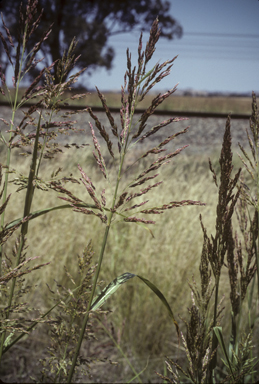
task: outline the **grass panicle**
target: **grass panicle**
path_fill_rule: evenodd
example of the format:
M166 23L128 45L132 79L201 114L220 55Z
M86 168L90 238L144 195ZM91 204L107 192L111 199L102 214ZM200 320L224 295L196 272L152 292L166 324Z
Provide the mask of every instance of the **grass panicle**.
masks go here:
M220 181L209 159L209 168L212 173L214 182L218 190L218 202L216 210L216 235L209 238L200 214L200 218L204 241L201 256L200 269L200 290L194 279L190 285L192 296L192 306L188 309L190 321L183 320L187 328L186 337L182 335L183 345L186 355L187 369L183 369L177 361L167 358L167 366L172 377L157 374L167 381L173 383L181 383L184 376L194 383L224 382L238 383L250 380L254 381L257 361L253 354L252 336L254 329L254 318L251 314L253 289L257 262L258 210L254 210L254 217L250 219L248 205L250 200L246 198L247 194L244 181L239 186L240 168L233 178L231 177L233 169L230 126L230 121L228 117L219 161L220 167ZM221 274L223 267L227 267L230 288L231 322L228 351L225 344L220 323L223 313L227 310L218 301ZM249 319L246 323L247 334L242 334L240 327L243 307L247 294L249 285L251 285L248 303L249 313ZM219 351L218 342L221 345L224 357L223 361L227 370L224 377L216 371L218 364L217 356ZM233 232L233 218L234 208L236 210L240 231ZM214 308L213 315L210 314L210 308L213 304ZM252 150L251 140L248 136L248 141ZM244 244L240 241L240 233L243 238ZM253 114L257 108L253 107ZM251 121L255 120L254 116Z
M138 69L132 68L131 57L128 49L126 53L127 57L127 68L124 85L122 89L121 124L121 132L119 132L103 95L97 90L98 94L103 106L113 134L118 141L118 151L117 158L112 149L112 144L107 131L89 107L88 112L93 119L96 127L104 140L110 154L114 159L118 158L119 165L116 178L117 179L113 195L112 202L107 215L97 214L106 225L96 273L94 280L92 295L89 301L87 314L84 320L78 343L78 347L73 360L69 378L69 382L71 381L78 354L81 347L83 335L88 321L89 312L102 264L110 228L117 218L123 218L124 222L128 222L140 224L155 224L154 220L147 220L142 217L138 217L133 213L128 217L127 212L140 207L142 203L129 207L126 205L134 198L140 197L161 184L161 181L147 187L139 192L132 192L128 195L127 187L119 194L124 161L135 138L139 137L145 128L145 123L157 107L162 102L175 91L176 87L153 100L152 105L144 113L139 120L135 127L133 124L133 118L136 107L139 101L140 85L143 79L149 76L152 76L153 70L145 74L145 66L150 59L155 49L155 45L159 36L157 19L153 25L150 32L150 38L146 48L145 55L144 72L142 68L143 62L143 53L141 53L141 37L138 52ZM143 178L146 174L151 172L170 162L172 158L179 154L186 146L159 158L152 163L148 169L128 184L133 188L134 182L141 178L144 184ZM101 153L101 147L97 141L92 124L90 127L96 152L94 156L98 167L105 178L110 179L107 174L107 170L104 163L104 157ZM185 200L183 203L172 202L159 207L138 211L135 213L146 214L157 214L158 210L163 211L178 206L186 205L201 204L200 202L189 201ZM102 211L102 207L101 202L98 198L89 178L80 166L80 171L83 177L81 179L97 208ZM167 145L176 135L161 142L159 149L154 149L149 152L151 154L156 154L160 152L160 148ZM76 211L81 211L87 214L93 214L93 211L84 208L77 208Z
M40 383L51 382L66 383L68 378L68 369L76 347L77 337L80 325L80 321L85 312L91 288L92 280L93 275L97 266L93 264L93 260L94 253L91 242L89 242L82 254L77 256L77 269L74 277L70 274L66 267L64 267L65 273L67 277L67 285L64 286L56 281L56 288L49 288L49 292L53 298L53 301L57 303L56 313L51 315L50 329L51 327L51 343L48 350L48 355L40 361L42 367ZM90 366L96 362L98 358L87 356L88 357L80 356L80 366L76 368L78 377L86 375L91 377ZM88 324L88 329L85 335L85 341L88 342L95 339L94 329L97 317L107 312L99 310Z
M250 120L250 135L248 129L246 132L251 154L249 155L244 147L239 142L239 148L241 149L243 156L239 155L240 158L252 180L252 184L251 188L244 184L243 183L242 194L243 198L248 204L253 206L255 211L257 211L257 219L258 221L259 203L259 155L259 119L258 108L255 94L253 91L252 96L252 114ZM257 240L256 260L257 272L257 286L258 298L259 296L259 280L258 276L259 264L259 256L258 252L259 248L258 237L256 234Z

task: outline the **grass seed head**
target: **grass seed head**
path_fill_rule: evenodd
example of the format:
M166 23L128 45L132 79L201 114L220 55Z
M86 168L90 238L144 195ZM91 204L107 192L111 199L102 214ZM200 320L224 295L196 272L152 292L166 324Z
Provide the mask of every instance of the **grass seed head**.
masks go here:
M112 150L112 143L109 138L109 136L97 117L92 111L93 110L89 107L87 107L87 110L88 112L95 122L95 125L99 131L101 135L104 139L107 144L107 147L112 157L114 158L114 154Z
M4 37L0 31L0 38L2 42L5 52L11 65L13 65L13 64L10 53L8 45Z
M106 100L104 96L99 90L96 86L96 88L97 92L100 99L105 110L106 116L107 116L111 126L112 132L116 138L117 136L118 138L118 129L116 124L115 124L113 116L111 114L110 110L107 105Z
M158 25L159 21L157 17L155 21L154 21L150 31L150 36L148 41L146 45L145 54L145 60L144 69L150 60L152 58L154 51L155 53L155 48L156 44L159 39L161 32L161 31L158 27Z
M155 224L155 221L142 219L140 218L138 218L134 216L135 217L130 217L124 218L124 221L127 222L137 222L147 224Z
M114 207L114 212L122 205L123 205L125 200L128 193L129 192L125 192L123 193L119 196L118 201Z

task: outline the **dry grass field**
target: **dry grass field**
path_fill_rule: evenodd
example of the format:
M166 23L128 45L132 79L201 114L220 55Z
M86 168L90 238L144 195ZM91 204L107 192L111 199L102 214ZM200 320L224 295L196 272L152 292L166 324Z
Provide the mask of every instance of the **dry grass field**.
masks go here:
M120 223L112 227L100 278L103 282L103 286L122 273L129 272L144 276L154 283L165 295L173 310L182 329L184 325L181 319L188 316L188 307L191 303L191 296L188 284L194 278L199 282L199 266L203 240L203 236L198 216L202 214L208 233L214 233L217 197L217 193L208 164L208 156L212 156L212 162L217 172L219 168L218 162L220 147L225 124L224 119L191 119L173 125L171 129L175 132L190 124L190 131L174 140L171 149L175 149L185 144L191 145L172 162L170 167L161 172L160 179L165 181L163 188L148 196L158 204L164 201L190 199L202 201L206 206L176 208L158 217L157 223L152 229L154 238L144 229L133 224ZM134 375L124 355L125 354L137 372L145 370L141 377L150 382L160 382L154 371L164 372L164 355L174 357L176 353L177 337L171 321L162 305L142 283L134 280L120 289L105 305L105 309L111 312L101 324L96 324L99 341L91 344L91 353L98 353L98 359L105 358L119 362L118 366L98 362L92 368L93 381L104 380L108 382L124 382L131 379ZM27 257L41 256L41 262L52 262L42 270L27 276L28 284L34 284L36 275L37 286L34 291L27 299L34 307L49 308L53 303L46 284L55 290L55 281L67 286L68 282L63 266L65 265L73 276L76 272L75 259L90 239L97 256L100 249L99 239L103 232L98 220L69 211L63 210L58 213L54 212L32 221L30 225L30 245L27 251ZM103 188L103 180L92 158L91 146L83 149L67 150L54 160L50 160L43 164L41 178L48 179L53 170L61 167L64 174L78 176L77 163L87 170L98 192ZM28 380L35 370L33 366L38 364L38 360L45 348L45 343L48 332L43 326L39 331L35 331L28 339L13 348L13 355L6 356L6 365L20 367L14 369L17 375L22 370L24 375L21 380ZM237 141L245 142L245 129L248 125L248 120L232 121L234 162L237 170L241 163L237 156ZM31 210L58 205L56 194L37 190ZM22 215L24 192L15 193L16 187L11 183L12 203L5 220ZM26 174L30 161L16 153L12 160L20 174ZM219 296L229 296L228 278L224 272ZM86 136L72 136L67 138L70 143L74 141L90 143L89 130ZM32 362L26 352L27 345L34 345L35 353ZM145 163L125 174L124 180L143 169ZM80 117L80 126L86 128L89 117L85 114ZM77 189L77 196L85 200L85 189ZM227 305L224 316L229 325L230 309ZM23 348L24 361L19 358L19 348ZM154 145L154 141L146 141L146 148ZM139 152L134 151L130 159L131 163ZM114 183L115 174L111 173L110 184ZM87 342L83 353L89 353ZM182 350L178 352L178 358L184 355ZM15 376L2 376L9 380ZM103 158L109 157L107 152ZM154 125L153 119L149 124Z
M176 94L165 100L165 101L162 105L158 107L158 110L169 111L203 112L218 113L232 113L249 114L251 110L251 101L250 97L239 97L217 96L178 96L176 91ZM109 107L120 107L120 94L116 93L105 94ZM96 92L93 92L89 98L89 106L101 106L100 100L98 100L98 96ZM147 108L150 104L152 100L156 95L151 93L139 104L139 108Z
M237 114L251 114L251 97L217 96L178 96L177 92L165 101L156 109L166 111L176 111L212 113L224 113L228 114L232 113ZM101 107L102 105L96 91L91 91L86 97L80 100L75 100L70 102L70 105L76 105L80 107L89 106ZM110 93L104 93L109 107L120 108L121 98L120 93L108 92ZM150 93L145 98L138 106L138 108L147 108L150 104L152 100L158 93ZM71 93L66 92L63 97L65 99L70 97ZM4 98L0 93L0 105ZM77 93L76 88L72 93ZM22 95L22 88L21 93Z
M206 156L200 155L198 159L182 154L168 170L162 173L160 179L166 179L163 189L148 196L158 203L169 200L196 199L206 203L206 207L182 207L166 213L157 218L157 223L152 229L154 238L145 230L133 224L121 223L112 227L100 278L104 286L122 273L129 272L148 278L163 292L177 317L180 327L185 327L178 315L186 317L191 298L188 282L192 280L193 274L197 280L203 237L199 221L199 214L203 215L206 226L213 232L215 216L216 190L208 169ZM172 322L163 306L141 282L132 281L121 288L107 303L104 308L111 311L106 320L106 326L138 372L147 367L142 377L151 382L158 382L154 371L163 371L164 355L174 356L176 352L177 340ZM28 284L37 284L36 289L27 299L33 307L47 310L53 303L46 284L55 291L55 281L67 287L68 280L63 267L65 265L73 277L76 272L76 259L88 241L92 240L95 253L95 263L100 249L99 239L104 230L96 219L64 210L59 213L53 212L30 223L30 245L27 251L27 257L41 256L41 262L51 262L51 264L27 277ZM93 381L105 379L109 382L125 382L134 376L125 359L119 352L111 338L101 336L101 330L99 325L99 345L95 342L91 348L99 350L98 359L107 358L120 362L116 368L107 363L93 365ZM103 181L93 163L90 149L80 151L68 152L61 163L55 162L55 168L61 166L65 173L77 175L76 162L80 163L85 169L91 169L91 179L99 192L103 186ZM19 348L24 348L22 353L26 360L24 370L24 380L29 380L29 374L34 371L26 352L27 345L32 342L39 354L35 353L35 365L45 342L48 332L42 327L27 339L15 346L11 355L6 355L5 366L12 366L14 353L19 353ZM55 195L42 191L36 191L33 210L59 204ZM14 216L22 216L22 202L24 198L24 192L17 193L13 192L11 209L7 212L6 222ZM45 166L43 177L51 174L54 164L50 163ZM26 173L30 163L24 161L19 168L21 173ZM82 188L77 195L81 198L87 198ZM14 364L21 369L22 362L18 359ZM85 343L85 354L90 346ZM12 248L4 250L10 254ZM102 345L108 345L102 351ZM18 164L20 159L16 157Z

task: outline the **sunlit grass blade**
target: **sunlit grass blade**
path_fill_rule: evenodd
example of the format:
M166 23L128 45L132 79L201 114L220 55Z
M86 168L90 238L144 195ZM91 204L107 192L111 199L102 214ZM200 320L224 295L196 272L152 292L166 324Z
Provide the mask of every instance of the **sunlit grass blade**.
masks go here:
M114 279L111 283L106 286L103 290L94 300L91 307L91 310L95 310L101 307L111 295L115 293L120 286L125 283L132 278L137 277L142 281L153 291L163 304L166 308L175 325L177 332L179 338L180 335L178 322L175 319L174 315L170 306L166 299L160 290L151 282L147 279L141 276L127 272Z
M41 216L53 211L58 210L66 209L68 208L73 209L74 207L69 204L63 204L65 205L54 206L56 207L47 208L40 210L32 212L29 216L30 220L34 219ZM5 229L10 229L15 226L22 222L23 218L20 218L16 219L6 225ZM98 208L95 205L91 204L78 204L75 206L82 207L96 209Z

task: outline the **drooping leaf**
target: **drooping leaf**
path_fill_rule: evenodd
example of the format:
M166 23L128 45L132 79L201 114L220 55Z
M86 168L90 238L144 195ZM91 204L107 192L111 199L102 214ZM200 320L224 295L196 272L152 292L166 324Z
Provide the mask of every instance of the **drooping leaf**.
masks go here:
M168 310L169 314L173 321L179 338L180 335L179 326L175 318L171 308L169 304L164 296L160 290L152 283L147 279L141 276L127 272L117 277L102 290L102 291L94 300L91 307L91 310L95 310L101 307L110 296L115 293L120 286L125 283L132 278L137 277L142 281L153 291L163 304L166 308Z

